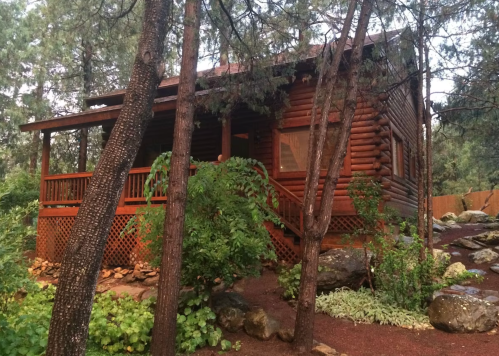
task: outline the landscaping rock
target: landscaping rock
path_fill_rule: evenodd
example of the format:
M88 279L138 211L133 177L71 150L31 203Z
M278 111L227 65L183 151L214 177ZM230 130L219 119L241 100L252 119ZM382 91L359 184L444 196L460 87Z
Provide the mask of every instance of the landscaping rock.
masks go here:
M462 227L455 222L456 221L451 220L445 223L446 228L447 227L453 229L461 229Z
M158 284L159 280L159 275L156 275L158 276L148 278L143 281L142 284L145 286L156 286Z
M443 276L443 278L454 278L466 271L466 268L464 264L460 262L456 262L448 266Z
M135 281L136 279L134 275L132 274L127 274L122 280L122 282L127 283L131 283Z
M433 243L436 244L440 242L441 240L441 234L436 232L433 232Z
M236 332L243 328L245 319L245 315L244 312L237 308L230 307L226 307L221 309L217 317L217 320L220 326L230 332Z
M124 276L123 275L119 273L115 273L113 278L116 279L122 279Z
M450 286L450 289L456 291L461 292L464 294L471 295L475 295L479 293L480 291L480 289L473 287L468 287L455 284L457 285L454 285Z
M294 330L292 329L280 329L277 334L279 339L285 342L286 342L290 343L294 341Z
M462 237L464 238L459 238L450 243L451 245L455 246L472 250L478 250L482 248L482 246L474 242L468 237Z
M452 221L456 221L458 218L456 214L452 212L448 212L443 215L442 216L440 220L444 222Z
M315 345L312 350L311 352L313 355L324 356L338 356L339 354L336 350L332 348L327 345L320 343L316 345Z
M486 271L479 269L469 269L468 272L476 274L482 276L486 275L487 273Z
M240 294L233 292L222 292L212 295L212 308L216 315L225 307L231 307L239 309L244 312L247 312L249 309L249 305L247 301Z
M442 233L446 231L446 228L444 226L437 224L434 223L433 226L433 231L435 232Z
M133 276L138 280L142 281L146 279L147 277L146 275L139 270L138 271L137 269L133 271Z
M357 290L366 276L364 253L360 250L333 249L324 253L319 256L319 266L324 267L324 270L318 273L317 284L317 288L318 292L333 291L338 288L345 287ZM368 257L371 258L371 252Z
M279 322L267 315L263 309L256 309L258 310L247 312L246 314L246 318L244 322L244 328L247 334L260 340L265 341L269 340L277 333L280 328Z
M469 254L469 259L474 263L478 264L495 262L499 257L499 254L498 254L490 249L485 249Z
M483 243L487 245L499 245L499 231L492 231L488 232L485 232L478 235L472 237L473 240L477 242Z
M455 251L450 253L452 254L451 255L455 257L459 257L463 255L459 252Z
M493 296L488 296L484 298L483 299L483 300L488 302L492 304L498 305L499 303L499 297Z
M490 330L495 327L497 320L497 310L495 306L490 303L470 296L448 295L440 295L430 305L428 311L430 322L435 328L453 333L464 333L485 332Z
M499 222L495 222L493 223L489 223L484 225L485 230L486 229L493 230L499 230Z
M435 249L437 248L433 249L433 257L439 264L440 265L448 266L450 262L450 257L451 259L450 253L444 251L440 249Z
M489 215L481 211L473 210L469 210L461 213L458 217L459 221L466 223L485 223L489 221Z
M126 285L119 285L110 289L109 291L114 292L116 293L115 298L124 298L127 294L136 300L140 300L141 298L142 293L144 293L145 289L143 288Z
M158 294L158 290L156 289L147 289L141 296L141 300L145 300L150 298L154 298L157 299Z
M482 294L484 297L493 296L494 296L499 298L499 292L495 290L482 290Z
M490 269L494 272L499 274L499 264L495 264L491 266Z
M112 271L106 270L107 271L103 271L102 278L105 278L103 279L110 277L112 273Z

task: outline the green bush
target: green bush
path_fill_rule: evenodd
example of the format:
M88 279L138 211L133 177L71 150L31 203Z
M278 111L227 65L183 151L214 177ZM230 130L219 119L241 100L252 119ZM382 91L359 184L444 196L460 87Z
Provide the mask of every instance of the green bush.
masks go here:
M284 288L283 297L287 299L294 299L298 297L299 291L301 274L302 264L298 263L291 268L284 268L279 272L278 281L279 285ZM318 272L324 271L324 267L320 266L318 268Z
M25 238L30 235L35 235L34 229L24 223L25 217L30 215L38 209L38 201L30 202L26 207L13 207L8 212L0 211L0 311L5 308L7 302L19 289L24 288L28 290L33 288L33 284L28 274L27 268L23 254Z
M255 276L260 272L261 259L275 259L270 236L263 223L268 220L280 225L279 220L268 203L268 196L274 196L273 186L269 183L267 173L263 165L255 160L234 157L217 165L204 162L193 162L197 167L196 175L189 177L182 257L182 284L194 287L199 290L205 288L209 290L213 287L215 279L220 278L228 285L232 283L236 277ZM165 153L155 161L145 185L144 194L148 200L149 207L138 209L137 214L128 224L125 233L138 230L155 258L152 263L158 265L161 254L164 218L164 207L153 207L150 200L155 190L160 189L166 192L168 182L166 169L169 165L170 153ZM253 167L258 166L263 170L263 177ZM158 173L161 178L156 180Z
M362 288L357 292L347 289L340 289L335 292L318 296L316 300L316 311L324 313L336 318L346 318L355 322L362 323L376 323L418 328L429 326L429 320L427 316L420 311L410 311L384 302L383 293L378 293L374 295L367 289Z
M3 181L0 181L0 212L7 212L14 207L21 206L25 206L29 203L39 198L40 180L39 174L31 175L27 172L23 170L15 170L8 174ZM36 217L36 212L33 212L32 216Z

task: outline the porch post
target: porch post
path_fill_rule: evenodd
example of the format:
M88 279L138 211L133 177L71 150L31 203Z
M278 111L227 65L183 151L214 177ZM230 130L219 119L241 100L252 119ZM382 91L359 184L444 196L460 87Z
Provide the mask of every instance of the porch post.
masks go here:
M224 161L231 157L231 119L232 118L228 117L225 119L225 123L223 123L222 132L222 157L221 161Z
M43 132L43 136L42 157L41 165L40 194L40 203L43 203L46 197L45 190L45 178L49 173L50 152L51 136L51 132Z

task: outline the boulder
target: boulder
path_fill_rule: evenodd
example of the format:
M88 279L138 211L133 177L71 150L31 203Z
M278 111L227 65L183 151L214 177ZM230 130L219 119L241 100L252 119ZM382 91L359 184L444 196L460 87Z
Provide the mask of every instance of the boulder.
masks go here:
M493 222L495 223L490 223L486 224L483 226L485 229L494 230L499 230L499 222Z
M488 231L472 237L472 238L475 242L479 242L488 245L499 245L499 231Z
M120 273L115 273L113 278L116 279L122 279L124 276Z
M145 300L151 298L157 299L158 294L158 290L156 289L147 289L141 296L141 300Z
M490 303L470 296L450 295L439 295L430 305L428 311L430 322L435 328L453 333L464 333L485 332L490 330L495 327L497 320L497 310L495 306Z
M469 254L469 259L474 263L478 264L495 262L499 258L499 254L495 252L490 249L485 249Z
M460 262L456 262L448 266L443 276L443 278L455 278L466 271L466 268L464 264Z
M441 225L441 226L445 225L443 221L435 218L434 216L432 220L433 224ZM426 214L425 216L425 222L426 220Z
M487 274L487 272L483 270L479 269L469 269L468 272L473 273L477 275L483 276Z
M212 295L212 308L216 315L225 307L231 307L239 309L244 312L247 312L249 309L249 305L247 301L238 293L232 292L222 292Z
M263 309L256 309L258 310L247 312L244 321L244 328L247 334L260 340L265 341L269 340L279 331L280 327L279 322L274 319L268 315L266 313Z
M458 219L457 215L452 212L448 212L443 215L442 216L440 220L444 222L455 221Z
M498 305L499 303L499 297L494 296L490 295L491 296L488 296L484 298L483 299L483 300L495 305Z
M499 264L495 264L491 266L490 269L494 272L499 274Z
M342 249L333 249L324 253L319 256L319 266L324 267L322 271L318 273L317 284L317 288L318 292L322 292L333 291L338 288L345 287L357 290L367 274L365 267L364 253L362 250ZM370 253L368 258L370 259L372 254Z
M290 343L294 341L294 329L285 329L281 328L278 332L277 335L280 340Z
M336 350L323 343L318 343L320 344L315 345L312 350L311 352L313 355L322 356L338 356L339 354Z
M245 316L244 312L237 308L229 307L225 307L218 312L217 320L220 326L230 332L236 332L243 328L245 319Z
M468 286L459 285L455 284L455 285L450 286L450 290L451 290L463 293L461 294L476 295L480 293L480 289L474 287Z
M449 221L445 223L445 226L452 229L461 229L462 227L455 222L456 221L450 220Z
M121 280L125 283L131 283L135 281L136 279L134 275L132 274L128 274Z
M460 222L469 223L485 223L489 221L489 215L481 211L475 210L469 210L461 213L458 218Z
M437 248L433 249L433 257L436 262L438 262L439 265L448 266L450 262L451 257L450 253L444 251L440 249L435 249Z
M455 240L450 243L451 245L455 246L472 250L478 250L482 248L482 246L472 241L470 237L463 237Z
M433 231L435 232L442 233L446 231L446 228L444 226L434 223L433 226Z
M137 269L133 271L132 275L138 280L142 281L146 279L147 277L146 275L139 270L138 271Z
M115 292L115 298L123 298L127 295L131 296L132 298L136 300L140 300L142 295L142 292L143 294L145 290L144 288L136 287L128 285L119 285L114 287L109 290L111 292Z
M157 286L157 285L159 281L159 275L156 275L158 276L148 278L143 281L142 284L145 286Z

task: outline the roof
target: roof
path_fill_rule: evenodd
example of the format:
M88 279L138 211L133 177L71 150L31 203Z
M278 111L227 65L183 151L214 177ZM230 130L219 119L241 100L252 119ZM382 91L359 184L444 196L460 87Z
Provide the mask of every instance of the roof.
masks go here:
M57 117L47 120L20 125L21 132L38 130L49 131L59 131L99 125L103 124L112 123L116 120L122 107L122 104L126 89L112 91L102 95L91 97L86 99L87 106L109 105L101 108L87 110L79 113ZM164 78L158 87L158 96L154 102L153 111L156 112L176 109L176 90L179 82L179 76ZM221 66L197 72L198 78L215 78L227 74L235 74L245 71L244 67L236 63ZM389 42L401 36L405 29L385 32L366 36L364 47L369 47L374 45L383 41ZM311 45L308 52L300 61L301 62L319 57L325 45ZM280 56L276 65L289 63L293 60L287 60L285 56ZM352 46L352 39L348 39L346 44L345 51L351 50ZM209 92L205 90L196 92L196 96L205 95ZM171 95L174 91L175 95Z

